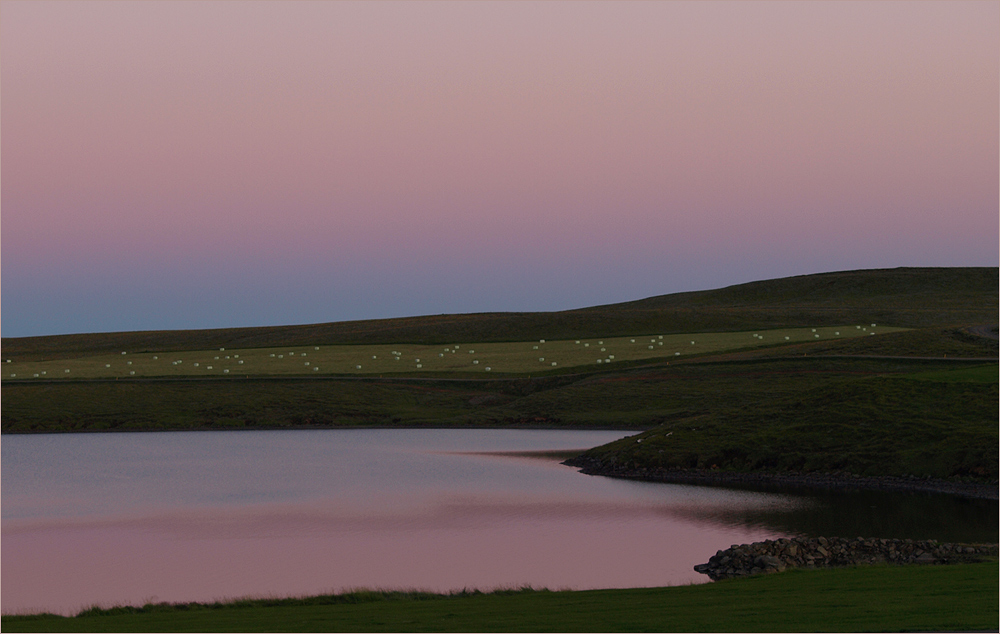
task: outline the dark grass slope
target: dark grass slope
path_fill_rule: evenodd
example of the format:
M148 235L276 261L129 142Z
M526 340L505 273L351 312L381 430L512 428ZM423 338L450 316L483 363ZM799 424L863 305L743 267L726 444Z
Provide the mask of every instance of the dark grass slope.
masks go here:
M62 358L126 350L135 352L197 349L344 344L405 343L441 344L445 343L605 337L633 335L875 323L914 328L997 323L999 269L992 267L972 268L904 268L853 271L808 275L742 284L721 289L665 295L632 302L555 312L441 315L303 325L203 330L102 333L2 339L3 356L27 360Z
M664 423L640 435L596 448L573 460L601 474L648 475L680 469L700 469L741 472L808 473L842 472L864 476L915 476L920 478L997 480L998 461L996 365L985 369L992 375L993 383L982 382L973 377L963 381L947 381L947 372L923 373L923 381L905 376L867 376L834 378L820 383L799 382L796 389L780 394L759 393L756 398L735 398L715 408L693 408L669 417Z
M907 268L860 270L805 275L747 283L714 290L666 295L615 305L622 308L784 307L879 308L895 307L922 310L975 310L997 294L998 273L996 268L981 267L977 268Z
M629 631L689 632L916 631L996 631L998 624L998 571L996 562L942 566L885 566L819 570L800 570L692 586L555 592L526 590L440 595L412 592L370 592L286 600L253 600L211 605L185 604L175 606L158 604L132 609L91 610L71 619L54 616L3 617L4 632L106 631L235 631L239 632L318 631L546 632Z

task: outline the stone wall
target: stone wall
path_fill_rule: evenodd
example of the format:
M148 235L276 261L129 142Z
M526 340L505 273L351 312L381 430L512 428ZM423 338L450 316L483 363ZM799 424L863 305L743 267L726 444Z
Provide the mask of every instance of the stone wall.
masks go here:
M813 568L885 563L898 564L938 564L976 562L998 557L998 544L962 544L940 543L934 540L915 541L895 539L819 537L770 540L750 544L734 545L728 549L718 551L708 562L694 567L697 572L706 574L714 580L764 573L778 572L793 567Z

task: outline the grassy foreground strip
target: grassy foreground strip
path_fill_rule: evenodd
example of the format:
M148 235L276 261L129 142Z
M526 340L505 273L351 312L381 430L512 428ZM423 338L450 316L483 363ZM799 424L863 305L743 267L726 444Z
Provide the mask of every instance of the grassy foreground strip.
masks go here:
M50 616L4 616L2 624L5 632L104 631L661 631L947 631L997 630L998 624L998 566L997 562L943 566L885 566L788 572L694 586L559 592L526 590L442 595L373 592L306 599L245 601L233 604L162 606L148 606L130 614L126 609L69 618Z

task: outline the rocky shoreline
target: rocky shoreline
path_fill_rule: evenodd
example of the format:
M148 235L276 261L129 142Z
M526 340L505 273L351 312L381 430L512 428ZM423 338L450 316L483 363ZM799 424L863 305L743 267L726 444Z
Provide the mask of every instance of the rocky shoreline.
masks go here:
M784 571L789 568L842 567L856 565L887 564L932 564L975 563L997 558L998 544L956 544L925 540L860 538L818 537L769 540L750 544L734 545L727 549L718 551L707 563L694 566L694 570L715 580Z
M579 468L583 474L684 484L730 485L759 486L796 486L826 489L855 489L934 492L966 497L997 500L1000 496L997 482L961 482L912 477L880 476L860 476L848 473L793 473L737 472L703 469L628 468L622 465L610 464L582 455L567 460L562 463Z

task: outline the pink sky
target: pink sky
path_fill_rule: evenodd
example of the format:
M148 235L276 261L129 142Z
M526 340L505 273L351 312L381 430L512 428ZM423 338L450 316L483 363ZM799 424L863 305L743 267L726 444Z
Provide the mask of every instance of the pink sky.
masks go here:
M380 3L4 2L0 6L3 335L302 323L448 312L556 310L820 271L903 266L997 266L1000 225L1000 2L762 3Z

